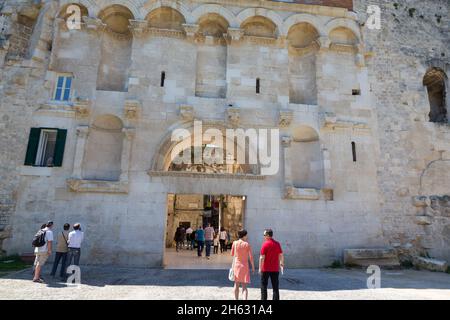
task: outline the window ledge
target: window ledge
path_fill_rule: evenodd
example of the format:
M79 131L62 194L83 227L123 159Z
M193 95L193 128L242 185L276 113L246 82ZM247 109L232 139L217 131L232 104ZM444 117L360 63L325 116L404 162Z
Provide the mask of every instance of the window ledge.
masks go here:
M20 170L20 175L25 176L35 176L48 177L52 176L53 167L46 167L22 166Z
M63 103L54 101L50 101L46 103L41 105L36 111L36 113L45 115L49 115L65 117L73 117L76 115L76 111L71 103L67 102L68 103Z
M298 188L291 186L286 186L285 191L285 198L293 200L318 200L333 201L333 189L325 188L321 189L307 188Z
M238 174L216 173L201 173L193 172L179 171L181 172L175 171L148 171L148 175L155 177L177 177L200 178L207 178L226 179L230 179L253 180L264 180L265 176L261 175L243 174Z
M80 193L107 193L120 194L125 193L125 194L129 192L129 186L128 182L118 181L107 181L93 180L71 179L67 179L67 185L70 191Z

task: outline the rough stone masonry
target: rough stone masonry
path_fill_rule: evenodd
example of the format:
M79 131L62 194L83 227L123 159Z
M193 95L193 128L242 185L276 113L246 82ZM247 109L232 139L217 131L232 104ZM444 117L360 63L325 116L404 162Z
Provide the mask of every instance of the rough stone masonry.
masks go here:
M82 222L87 237L82 257L93 264L161 266L164 252L168 194L203 194L246 195L247 201L244 224L254 249L261 245L261 230L270 226L282 243L289 267L322 266L343 258L344 249L394 249L402 261L412 261L419 256L450 261L450 187L449 62L449 5L447 0L369 1L381 8L381 30L370 30L366 25L368 1L307 1L195 0L189 1L153 0L77 1L83 19L79 30L67 29L68 7L73 1L0 0L0 248L3 255L31 253L30 239L42 223L54 219L57 229L67 222ZM169 156L173 148L171 131L178 128L192 129L194 120L201 120L205 127L215 127L224 132L228 128L280 128L280 170L275 176L262 176L258 167L215 168L201 173L173 168Z

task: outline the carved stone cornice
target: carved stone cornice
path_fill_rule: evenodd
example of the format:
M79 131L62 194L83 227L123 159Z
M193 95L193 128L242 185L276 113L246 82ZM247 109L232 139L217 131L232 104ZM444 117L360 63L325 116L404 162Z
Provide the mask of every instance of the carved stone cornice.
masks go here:
M180 105L179 109L179 113L182 119L186 121L190 121L194 120L194 110L193 106L187 105Z
M82 23L82 29L84 26L85 30L92 32L97 32L105 30L107 25L103 23L101 19L84 16L82 19L84 23L83 25Z
M83 118L88 118L91 112L91 101L87 99L76 99L74 102L74 109L76 113L76 117Z
M148 32L149 34L156 37L164 37L173 38L182 39L186 37L186 35L184 31L170 29L150 28L149 27Z
M114 181L102 181L94 180L72 179L68 179L66 182L68 187L71 192L84 193L129 193L129 186L128 182Z
M134 20L130 19L129 21L130 25L129 28L133 35L134 36L138 37L142 36L148 32L149 25L147 20Z
M195 41L199 29L199 25L195 24L184 24L182 25L185 31L187 39L191 41Z
M291 125L294 115L294 114L292 110L280 110L279 119L279 126L282 127L287 127Z
M125 101L124 110L124 115L126 119L131 120L136 120L139 118L141 107L141 102L138 100L127 100Z
M234 126L238 126L240 122L240 109L235 107L228 107L227 110L226 115L227 113L227 122Z
M231 42L236 41L240 41L244 35L244 30L239 28L230 28L232 27L228 28L226 36L228 37Z

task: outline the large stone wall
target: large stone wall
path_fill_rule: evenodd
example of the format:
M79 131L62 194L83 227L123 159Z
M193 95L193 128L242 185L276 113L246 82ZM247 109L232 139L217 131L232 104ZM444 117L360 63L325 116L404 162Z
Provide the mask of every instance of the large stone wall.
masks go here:
M134 27L130 63L126 90L96 91L102 52L102 29L95 19L101 10L101 1L90 9L91 19L81 31L68 31L56 19L58 1L44 2L39 13L23 11L33 1L7 1L6 14L14 21L17 11L27 14L37 20L26 51L31 55L18 60L8 58L8 50L16 46L3 41L0 95L0 243L10 254L32 251L28 244L38 225L52 218L58 227L67 222L82 221L87 237L84 253L91 263L106 263L160 266L164 244L168 194L226 194L247 196L244 225L249 231L252 244L258 247L262 228L272 227L285 248L289 266L322 266L340 258L344 248L366 248L392 245L407 255L418 252L449 260L448 193L449 125L428 122L429 105L422 79L432 59L448 64L448 15L447 1L382 1L382 30L374 31L357 25L348 11L352 1L295 1L301 4L229 0L225 8L212 5L199 8L204 1L194 1L178 6L191 30L199 17L210 10L225 17L233 29L257 12L246 7L266 6L257 13L272 19L279 33L275 39L240 38L236 29L216 60L226 60L226 92L210 98L196 96L196 77L205 73L196 63L203 63L198 41L179 32L142 33ZM280 171L276 176L249 179L148 173L164 148L164 141L173 128L187 125L194 118L224 126L237 125L245 127L278 127L284 135ZM67 179L75 177L86 168L83 143L89 147L89 128L104 113L121 119L125 130L117 143L121 144L119 181L99 184L77 180L68 185ZM303 57L316 56L306 68L315 78L301 79L305 89L317 92L317 100L290 95L290 53L284 41L296 20L314 24L320 36L312 47L297 50ZM59 168L36 168L23 166L30 127L56 127L68 130L63 166ZM301 181L292 182L291 167L302 168L296 153L296 130L303 126L319 135L320 151L314 151L309 167L322 171L324 177L313 183L314 192L302 189ZM63 108L50 104L57 72L69 72L74 74L74 107ZM353 30L354 36L365 42L357 46L351 44L355 39L345 32L331 33L331 28L340 24ZM360 24L366 21L366 1L354 1ZM144 19L151 6L141 12L131 7L135 19ZM260 78L262 94L255 94L255 78ZM351 141L356 143L357 162L352 161ZM339 7L335 8L306 5L312 2ZM12 41L21 28L15 28L7 40ZM161 74L166 73L166 85L161 88ZM214 74L221 78L223 70L213 68ZM429 199L418 203L417 195ZM223 81L219 78L219 88L223 91ZM204 91L214 91L213 86Z
M450 259L448 235L448 219L443 218L429 226L417 221L416 215L421 215L413 205L412 197L419 195L430 196L442 196L450 194L450 181L448 177L450 153L450 126L446 124L430 123L428 117L430 109L426 89L423 85L423 77L430 66L449 66L450 61L449 4L447 0L437 1L377 1L382 11L382 29L378 31L363 28L366 48L374 54L368 61L371 90L377 110L380 157L377 162L377 172L380 191L381 210L385 238L402 252L412 248L422 253L425 249L429 254L438 258ZM361 22L366 20L366 1L354 1ZM443 232L431 229L433 225L441 229L447 230Z

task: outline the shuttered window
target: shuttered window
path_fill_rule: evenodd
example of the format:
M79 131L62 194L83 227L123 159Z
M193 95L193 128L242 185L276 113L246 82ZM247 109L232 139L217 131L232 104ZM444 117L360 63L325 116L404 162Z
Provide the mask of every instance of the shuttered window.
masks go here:
M31 128L25 161L25 166L52 167L62 167L67 131L66 129L43 128Z

